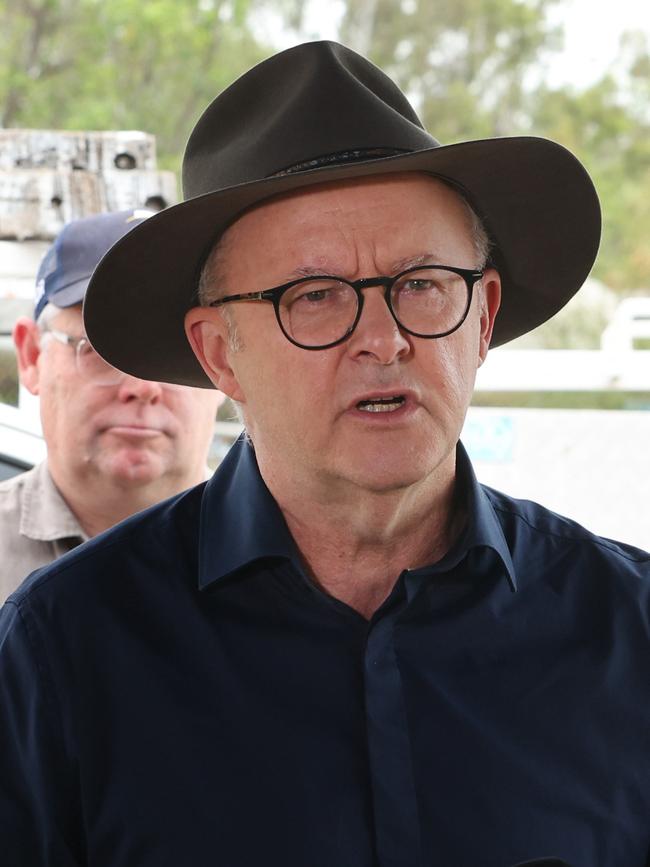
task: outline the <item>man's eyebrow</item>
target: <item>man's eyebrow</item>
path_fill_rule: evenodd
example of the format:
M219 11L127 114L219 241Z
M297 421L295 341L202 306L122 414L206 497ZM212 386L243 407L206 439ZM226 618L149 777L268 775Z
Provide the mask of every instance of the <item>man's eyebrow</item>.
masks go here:
M409 268L424 264L434 264L443 263L441 258L436 252L427 252L425 253L417 254L397 261L392 269L390 269L390 273L398 273ZM296 267L287 277L287 281L304 277L321 276L325 275L330 276L339 276L336 269L332 270L322 266L301 265Z
M291 273L288 278L290 280L295 278L330 275L335 273L321 266L301 265L303 266L297 266Z
M444 264L441 257L436 253L431 251L429 252L416 255L397 261L394 267L393 274L416 266L426 264L430 265L437 264Z

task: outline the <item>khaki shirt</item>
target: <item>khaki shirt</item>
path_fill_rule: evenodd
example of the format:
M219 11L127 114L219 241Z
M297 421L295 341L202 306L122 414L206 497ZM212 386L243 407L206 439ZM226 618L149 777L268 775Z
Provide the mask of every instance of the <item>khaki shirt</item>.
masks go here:
M56 487L47 468L47 463L43 462L32 469L0 483L0 604L21 582L32 571L53 561L88 538Z

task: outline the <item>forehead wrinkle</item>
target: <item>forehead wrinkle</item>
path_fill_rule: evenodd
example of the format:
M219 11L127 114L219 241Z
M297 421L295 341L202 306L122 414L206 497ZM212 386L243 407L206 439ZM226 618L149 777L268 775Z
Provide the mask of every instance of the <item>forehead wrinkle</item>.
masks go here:
M321 275L337 275L350 279L360 276L372 276L377 273L390 275L422 263L460 265L467 263L450 260L449 254L442 254L434 238L421 240L412 255L408 247L394 248L378 214L382 209L365 200L363 185L350 199L350 184L300 194L299 199L309 200L310 208L293 228L296 245L291 244L291 238L280 244L287 256L286 270L280 266L280 272L270 278L274 286L293 279ZM220 264L229 261L240 240L238 229L242 224L238 220L222 236ZM426 178L426 183L441 187L443 192L463 203L457 193L431 178ZM279 232L284 212L275 215L275 234ZM465 230L469 229L467 215L463 207L461 218ZM283 199L267 204L272 209L285 204ZM222 276L224 268L217 268L214 276ZM242 218L256 218L254 210ZM434 224L442 220L432 213ZM261 278L260 285L267 284L268 280ZM459 234L466 234L459 226ZM260 212L267 211L263 205ZM302 244L298 239L302 234Z
M355 273L358 266L359 259L356 240L349 237L355 234L354 230L347 234L337 224L334 234L341 237L345 243L341 244L339 238L332 238L329 243L319 234L318 250L309 249L300 253L302 261L288 273L287 280L295 278L328 275L335 276L344 276L348 273ZM327 229L333 228L329 225Z
M394 275L410 268L425 264L430 265L453 265L454 263L443 261L444 257L432 250L424 253L418 253L393 261L391 265L384 267L380 266L376 267L377 274L382 273L389 275ZM351 277L356 276L357 270L346 276L345 269L333 268L324 265L301 265L295 268L289 275L289 279L307 277L330 276ZM380 258L375 250L373 260L376 264ZM375 274L366 274L367 278Z

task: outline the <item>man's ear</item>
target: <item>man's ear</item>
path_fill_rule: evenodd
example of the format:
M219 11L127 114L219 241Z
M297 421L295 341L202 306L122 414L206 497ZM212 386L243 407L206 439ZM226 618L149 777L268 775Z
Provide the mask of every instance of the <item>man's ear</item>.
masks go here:
M13 334L19 377L22 384L31 394L38 395L40 376L38 362L41 352L41 334L37 323L31 318L23 316L16 321L13 328Z
M232 353L231 340L228 325L221 311L206 307L194 307L188 311L185 317L185 333L194 353L206 374L218 390L222 392L233 400L244 403L244 398L230 361Z
M479 366L483 364L487 355L492 335L495 319L500 306L501 298L501 283L499 273L493 268L487 268L481 281L480 296L480 334L479 357Z

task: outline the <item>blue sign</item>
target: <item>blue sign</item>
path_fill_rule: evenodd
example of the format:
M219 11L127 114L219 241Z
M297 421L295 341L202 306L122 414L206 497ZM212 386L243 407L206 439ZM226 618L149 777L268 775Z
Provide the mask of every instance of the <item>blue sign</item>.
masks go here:
M504 414L490 414L486 415L468 417L465 423L462 434L462 441L472 460L477 462L504 463L512 462L514 455L515 425L512 416Z

